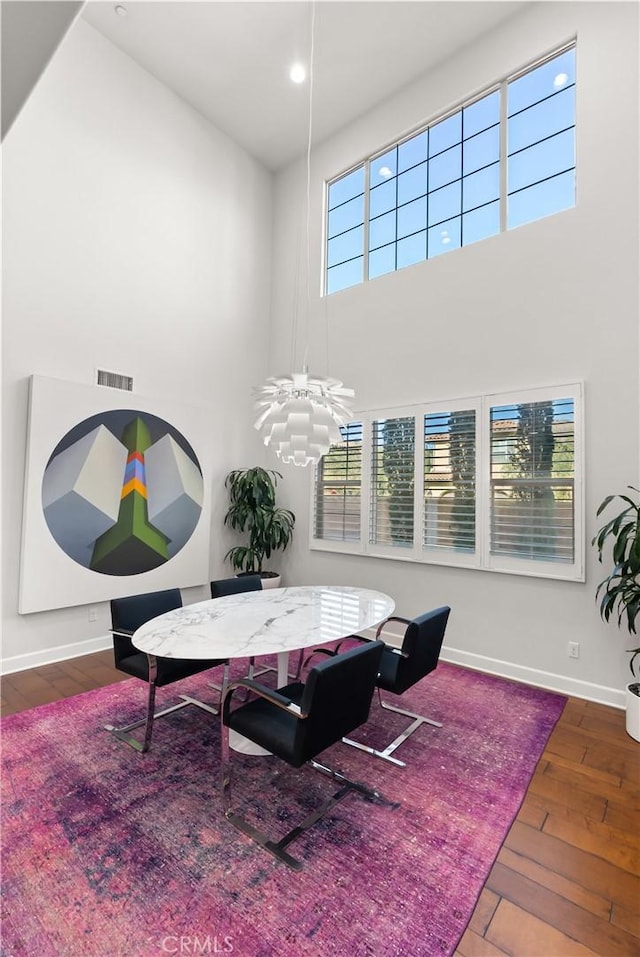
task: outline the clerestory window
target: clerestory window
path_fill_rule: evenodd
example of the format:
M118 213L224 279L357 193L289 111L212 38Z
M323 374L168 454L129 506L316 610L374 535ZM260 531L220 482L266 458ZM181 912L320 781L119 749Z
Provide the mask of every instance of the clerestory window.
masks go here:
M493 236L498 233L575 206L575 43L495 85L478 97L362 163L327 184L325 291L329 294Z

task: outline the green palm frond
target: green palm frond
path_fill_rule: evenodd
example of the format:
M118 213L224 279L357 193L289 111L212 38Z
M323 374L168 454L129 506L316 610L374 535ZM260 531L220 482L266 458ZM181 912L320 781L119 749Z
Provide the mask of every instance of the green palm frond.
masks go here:
M596 512L599 517L616 498L626 506L616 515L602 526L592 540L592 545L598 549L598 559L602 564L606 548L611 547L612 570L598 585L596 591L596 599L599 603L599 612L604 621L608 622L612 617L617 620L618 627L625 626L631 634L636 634L636 624L640 609L640 506L629 494L607 495ZM640 648L629 649L631 671L635 678L635 663L640 654ZM638 489L628 485L630 491L640 494Z
M248 469L230 471L226 477L224 486L228 489L230 505L224 519L224 524L238 532L248 535L248 544L234 546L225 554L235 571L262 573L263 560L279 549L285 550L291 540L295 523L295 514L289 510L276 506L276 488L278 479L283 476L277 471L256 467Z

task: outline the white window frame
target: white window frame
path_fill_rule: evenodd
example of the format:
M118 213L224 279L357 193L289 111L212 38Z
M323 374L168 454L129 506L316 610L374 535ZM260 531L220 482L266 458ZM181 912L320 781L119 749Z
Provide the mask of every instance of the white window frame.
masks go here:
M574 563L548 562L503 556L491 555L489 526L490 518L490 462L486 462L482 470L484 485L481 495L486 512L484 533L482 537L483 550L482 566L490 571L539 577L585 581L584 554L585 549L584 536L584 440L583 383L575 383L567 385L545 388L539 388L495 394L483 397L483 419L488 436L490 408L494 406L552 401L567 398L574 400ZM483 444L483 454L489 455L488 437Z
M444 110L432 115L429 119L382 146L374 152L352 164L346 169L331 176L324 182L323 250L321 259L322 267L321 296L335 295L347 289L375 280L378 276L369 279L369 254L371 165L375 160L436 125L495 92L500 92L499 135L499 231L478 241L518 229L530 222L508 226L508 161L507 138L508 125L507 108L509 84L569 51L578 47L577 34L568 39L514 71L502 76ZM330 186L361 167L364 172L363 236L362 258L363 271L361 280L332 292L328 292L328 201ZM577 203L577 183L573 206L557 210L543 217L555 216L574 208ZM427 238L427 254L414 265L429 262L438 257L429 256ZM468 244L462 243L452 251L474 245L475 241ZM396 265L395 269L381 274L386 275L403 271ZM575 160L575 174L577 182L577 150ZM575 87L577 97L577 77Z
M584 417L584 385L581 381L562 385L516 390L395 408L354 413L352 421L362 423L361 542L347 542L316 539L314 534L315 469L310 472L309 546L311 550L349 554L417 563L466 568L480 571L585 582ZM549 562L490 554L490 538L491 479L490 472L490 409L494 406L572 399L574 404L574 562ZM431 550L423 546L424 508L424 461L423 454L424 416L428 414L447 413L472 409L476 411L476 546L474 552ZM415 434L414 539L411 547L372 544L369 540L372 450L372 423L383 418L400 418L414 415Z

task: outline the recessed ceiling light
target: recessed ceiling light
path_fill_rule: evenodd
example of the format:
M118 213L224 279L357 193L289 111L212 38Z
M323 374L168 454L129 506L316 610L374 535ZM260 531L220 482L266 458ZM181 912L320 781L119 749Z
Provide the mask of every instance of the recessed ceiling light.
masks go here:
M568 80L568 75L565 73L558 73L554 79L554 87L558 88L564 85Z
M291 81L297 84L304 82L306 75L306 71L304 65L298 62L292 65L289 73Z
M387 166L382 166L378 171L379 175L384 177L386 178L392 175L392 170Z

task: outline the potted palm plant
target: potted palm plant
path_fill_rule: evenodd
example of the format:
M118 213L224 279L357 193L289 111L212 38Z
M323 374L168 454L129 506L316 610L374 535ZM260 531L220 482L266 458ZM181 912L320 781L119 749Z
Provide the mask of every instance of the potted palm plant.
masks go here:
M224 519L225 524L234 530L249 535L247 544L233 546L225 555L238 574L261 574L263 587L278 587L280 580L279 572L263 570L263 563L276 550L285 549L291 540L295 523L295 515L290 510L276 506L276 486L281 474L273 470L266 470L260 467L233 470L226 476L225 485L229 493L230 504Z
M598 517L616 499L620 499L625 506L600 529L592 541L598 550L599 561L603 562L603 553L606 545L611 543L613 568L607 576L597 587L596 597L602 618L608 622L612 616L616 618L619 627L625 626L631 634L636 635L636 620L640 611L640 506L629 494L608 495L597 510ZM626 728L631 737L640 742L640 681L634 680L626 687ZM635 666L640 653L640 647L630 649L630 668L633 678L640 677L636 673ZM632 493L640 494L638 489L628 486Z

